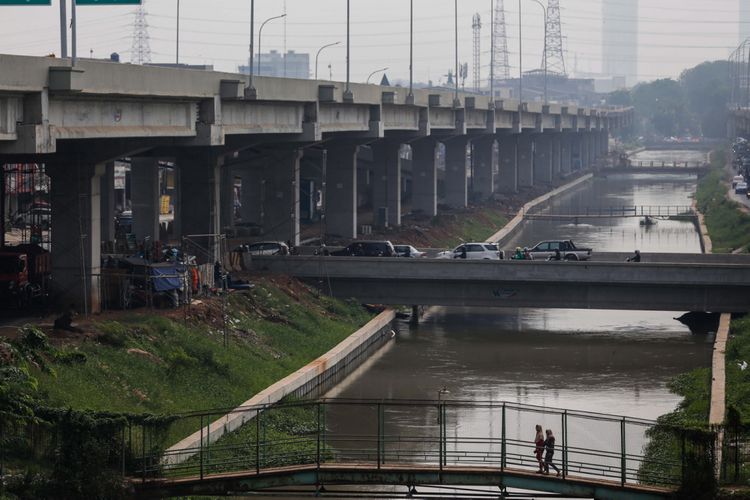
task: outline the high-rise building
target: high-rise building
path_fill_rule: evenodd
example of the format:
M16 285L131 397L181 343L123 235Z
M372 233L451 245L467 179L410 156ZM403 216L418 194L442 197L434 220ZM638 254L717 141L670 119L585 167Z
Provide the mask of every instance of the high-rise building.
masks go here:
M746 0L740 1L740 13L739 17L740 25L739 27L740 43L749 38L750 38L750 3Z
M603 60L603 70L604 76L619 77L624 77L627 85L631 86L637 83L638 75L638 0L603 0L602 48Z
M256 55L255 69L255 73L264 76L293 78L298 79L310 79L310 56L306 53L297 53L291 50L284 54L279 53L278 51L273 50L269 52ZM249 74L248 65L240 65L238 69L241 74Z

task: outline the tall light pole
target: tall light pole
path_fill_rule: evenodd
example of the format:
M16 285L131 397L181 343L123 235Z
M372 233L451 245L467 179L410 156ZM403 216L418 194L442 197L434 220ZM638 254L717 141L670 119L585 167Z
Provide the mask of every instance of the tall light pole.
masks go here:
M407 98L407 104L414 104L413 85L413 45L414 37L413 39L414 29L414 21L413 0L410 0L410 52L409 71L410 79L409 88L409 92Z
M459 66L458 57L458 7L457 0L454 0L454 41L455 45L454 49L455 57L455 72L454 76L455 80L454 103L454 107L458 107L460 104L458 93L459 86L458 81L459 78L458 73L458 64Z
M258 44L258 75L261 76L261 65L262 53L261 49L262 45L262 31L264 27L268 22L276 19L280 19L286 17L286 14L282 14L280 15L274 16L267 19L262 23L259 29Z
M254 6L255 0L251 0L251 7L250 30L249 59L248 60L249 80L248 89L251 94L254 90L253 80L254 62Z
M180 23L180 0L177 0L176 9L176 64L179 65L179 45Z
M540 0L531 0L538 4L542 8L544 15L544 40L543 59L544 81L544 103L546 104L548 101L548 91L547 50L547 9Z
M350 89L350 0L347 0L346 7L346 44L347 48L346 53L346 85L343 97L344 101L353 101L353 96Z
M519 27L519 105L522 105L523 101L523 81L522 83L523 75L523 62L522 39L522 22L521 24L522 16L522 7L521 0L518 0L519 22L518 21Z
M315 80L319 79L318 78L318 59L321 52L322 51L326 48L338 45L342 42L338 41L337 42L331 43L323 46L319 48L316 54L315 61Z
M369 84L370 80L371 77L377 73L386 71L390 68L386 67L384 68L378 69L369 74L366 80L366 84Z

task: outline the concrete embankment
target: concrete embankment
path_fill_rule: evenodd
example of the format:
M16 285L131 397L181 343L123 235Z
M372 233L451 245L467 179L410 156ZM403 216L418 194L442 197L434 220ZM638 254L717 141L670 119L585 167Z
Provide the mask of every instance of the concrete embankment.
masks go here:
M312 394L327 387L337 376L355 367L391 338L391 324L395 318L395 312L389 309L381 313L338 345L319 358L255 395L233 411L218 418L210 424L192 434L166 450L163 461L169 464L178 464L184 462L197 453L202 442L214 442L225 434L236 430L256 416L260 407L278 402L283 398L289 396L301 397Z
M499 231L486 240L489 242L496 242L501 246L507 242L519 229L524 220L524 216L532 209L569 190L593 178L593 173L589 173L571 182L557 188L525 204L517 213L514 218Z

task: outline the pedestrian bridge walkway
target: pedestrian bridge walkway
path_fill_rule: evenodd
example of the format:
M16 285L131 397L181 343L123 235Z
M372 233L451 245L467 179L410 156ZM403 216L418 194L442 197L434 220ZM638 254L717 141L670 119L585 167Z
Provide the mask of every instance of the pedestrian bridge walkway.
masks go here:
M603 499L631 498L654 499L667 498L683 484L683 479L713 474L713 435L663 426L647 420L502 402L346 400L330 399L241 408L227 414L216 412L196 413L180 417L173 425L201 428L200 445L155 452L148 444L151 436L130 436L136 476L129 478L137 496L145 498L202 495L294 495L382 497L395 498L408 496L494 498L504 494L512 496L515 489L538 491L553 495ZM557 437L552 462L560 471L560 476L539 474L533 443L535 424L554 430ZM244 425L233 432L222 432L220 422L239 413L243 414Z

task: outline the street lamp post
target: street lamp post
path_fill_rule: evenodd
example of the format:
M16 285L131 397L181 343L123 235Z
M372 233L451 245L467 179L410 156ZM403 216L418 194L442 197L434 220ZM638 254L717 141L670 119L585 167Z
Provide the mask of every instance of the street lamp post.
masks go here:
M250 92L253 92L254 87L253 82L254 60L254 6L255 0L251 0L251 10L250 29L250 33L249 56L248 63L249 79L248 88Z
M547 45L547 9L540 0L531 0L538 4L542 8L544 15L544 39L543 60L544 82L544 103L546 104L548 101L548 86Z
M180 0L177 0L176 9L176 64L179 65L179 50L180 42L179 44L180 26Z
M280 15L274 16L267 19L262 23L259 29L258 46L258 75L261 76L261 62L262 54L261 56L262 38L262 31L264 27L268 22L276 19L280 19L286 17L286 14L282 14Z
M366 84L369 84L370 80L371 77L377 73L386 71L390 68L386 67L384 68L378 69L369 74L366 81Z
M350 88L350 19L350 0L347 0L346 7L346 78L346 85L343 97L344 101L349 102L353 101L353 95Z
M454 76L455 80L454 107L458 107L460 104L458 93L459 86L458 81L459 64L458 59L458 11L457 0L454 0L454 38L455 68L455 74Z
M407 104L414 104L413 85L413 47L414 21L413 0L410 0L410 52L409 71L410 77L409 89L409 93L407 97Z
M331 43L323 46L319 48L316 54L315 61L315 78L317 81L318 77L318 59L321 52L322 51L326 48L338 45L342 42L338 41L337 42Z
M523 102L523 61L522 38L522 4L521 0L518 0L518 13L519 19L518 23L519 27L519 105L522 106Z

